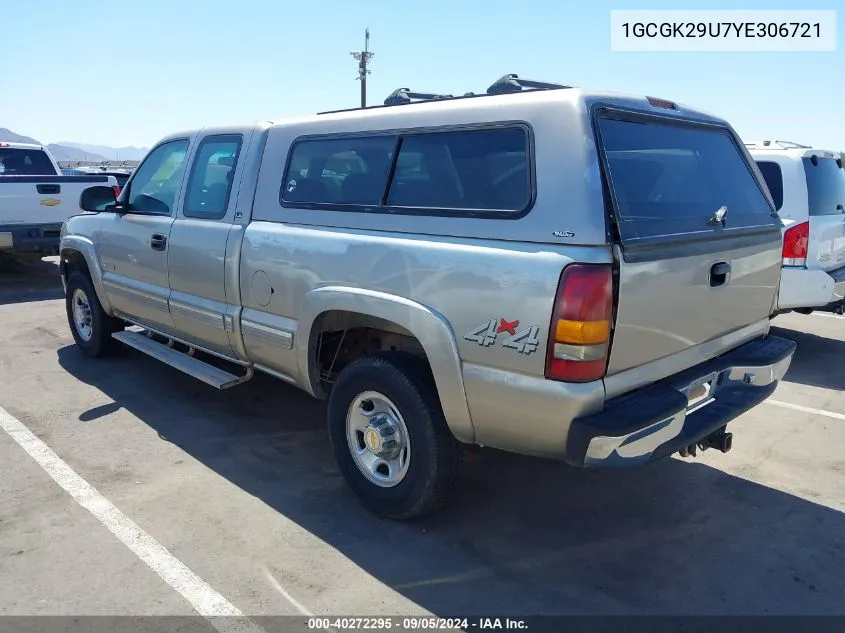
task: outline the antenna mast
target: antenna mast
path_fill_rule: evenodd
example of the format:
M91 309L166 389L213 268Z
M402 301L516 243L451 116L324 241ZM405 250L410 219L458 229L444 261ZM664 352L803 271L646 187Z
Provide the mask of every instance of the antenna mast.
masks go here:
M351 52L350 54L359 62L357 79L361 81L361 108L366 108L366 77L371 72L368 67L369 62L375 54L369 51L369 30L367 26L365 30L365 45L363 50L359 52Z

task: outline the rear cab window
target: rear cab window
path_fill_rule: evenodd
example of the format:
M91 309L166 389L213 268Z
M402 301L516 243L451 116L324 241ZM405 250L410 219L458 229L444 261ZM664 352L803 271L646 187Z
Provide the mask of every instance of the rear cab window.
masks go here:
M57 175L55 168L45 152L38 150L33 150L13 148L0 148L0 176L50 176Z
M842 161L832 158L815 156L815 162L812 157L806 157L802 159L807 182L809 213L812 216L832 215L845 213L845 172L841 165Z
M597 119L599 139L606 163L608 182L612 195L618 228L623 246L681 237L711 237L716 229L728 230L776 227L779 222L763 191L728 130L712 126L642 117L631 118L603 112Z
M281 203L287 206L331 207L384 213L483 216L490 214L519 217L526 212L532 198L528 130L520 126L504 126L494 128L423 132L408 131L397 134L300 139L294 143L288 162L281 194Z

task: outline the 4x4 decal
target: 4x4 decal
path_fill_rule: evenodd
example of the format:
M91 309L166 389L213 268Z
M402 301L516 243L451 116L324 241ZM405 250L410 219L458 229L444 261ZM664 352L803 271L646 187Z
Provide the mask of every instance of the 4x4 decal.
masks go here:
M465 340L472 341L483 347L489 347L495 344L499 334L507 334L502 340L502 346L513 349L519 353L527 355L537 351L539 344L539 326L535 325L518 330L520 320L509 321L502 317L498 317L485 322L473 329L464 336Z
M516 332L511 336L507 337L503 342L503 346L513 349L522 354L528 355L537 350L539 343L539 326L535 325Z
M464 336L464 339L470 341L475 342L481 346L488 347L494 344L497 336L497 319L492 319L473 329Z

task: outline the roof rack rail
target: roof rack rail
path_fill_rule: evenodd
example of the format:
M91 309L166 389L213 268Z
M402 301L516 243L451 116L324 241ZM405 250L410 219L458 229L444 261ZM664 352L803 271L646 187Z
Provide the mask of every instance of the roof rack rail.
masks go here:
M799 149L812 149L812 146L787 141L777 140L765 140L763 141L747 142L743 144L748 147L763 147L770 148L774 146L778 146L783 149L790 149L794 148Z
M572 88L571 86L534 80L524 79L519 78L517 74L506 74L501 77L489 87L486 91L488 95L517 93L526 90L546 90Z
M791 148L812 149L812 147L808 145L791 142L789 141L775 140L774 142L784 147Z
M454 96L449 94L423 93L412 92L409 88L399 88L390 94L384 102L385 106L397 105L401 105L419 101L424 101L446 99L454 98Z

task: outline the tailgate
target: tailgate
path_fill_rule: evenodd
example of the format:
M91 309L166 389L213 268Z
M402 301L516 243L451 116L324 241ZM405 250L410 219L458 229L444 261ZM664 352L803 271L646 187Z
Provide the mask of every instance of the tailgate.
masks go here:
M64 187L56 183L49 183L49 177L40 177L45 182L29 182L37 177L0 177L0 224L7 224L11 225L61 223L70 215L78 212L78 192L75 200L69 200ZM81 186L77 189L81 194Z
M770 317L779 284L781 261L781 224L749 166L747 155L728 127L604 109L596 113L596 130L611 202L618 263L617 304L608 375L672 355ZM727 342L723 351L718 345L708 345L710 357L728 349Z
M84 189L97 185L115 186L116 182L115 177L100 176L0 176L0 223L11 224L51 224L64 222L68 217L81 213L79 205L80 196Z

